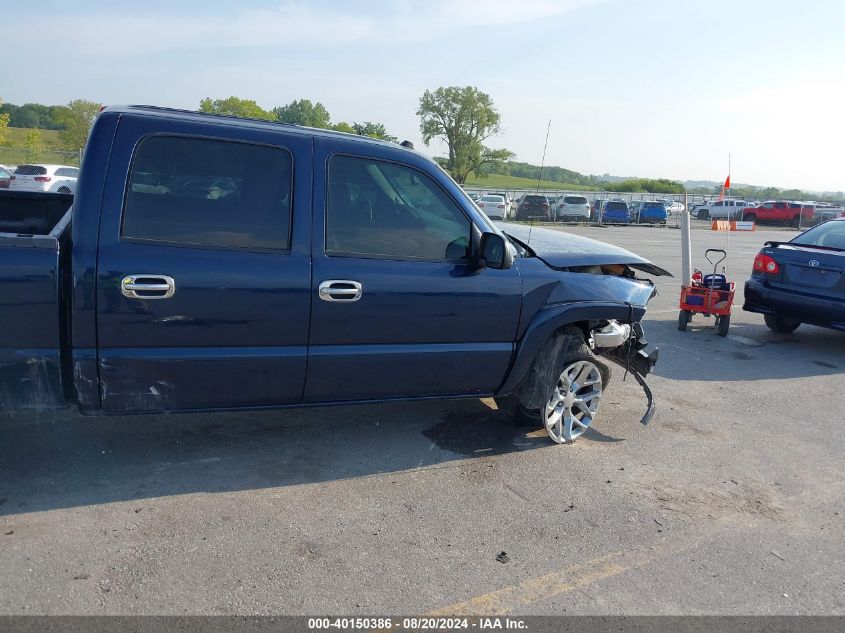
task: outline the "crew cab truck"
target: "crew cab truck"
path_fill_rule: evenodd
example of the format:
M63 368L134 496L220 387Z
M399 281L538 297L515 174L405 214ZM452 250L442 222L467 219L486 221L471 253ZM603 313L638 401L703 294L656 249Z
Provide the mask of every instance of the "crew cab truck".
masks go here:
M0 402L3 409L75 406L84 414L154 413L297 406L397 399L496 396L520 417L530 416L558 442L571 441L591 425L609 376L606 360L619 360L640 377L649 372L657 353L647 353L640 322L655 288L642 276L669 273L631 252L582 237L520 225L493 225L435 162L408 148L367 138L288 125L143 106L104 108L92 125L72 207L58 219L35 218L29 227L0 220ZM20 201L21 215L37 214Z
M742 213L742 219L746 221L781 223L787 224L796 228L803 226L807 227L813 224L815 209L813 205L804 205L800 202L774 201L767 201L755 207L745 208Z

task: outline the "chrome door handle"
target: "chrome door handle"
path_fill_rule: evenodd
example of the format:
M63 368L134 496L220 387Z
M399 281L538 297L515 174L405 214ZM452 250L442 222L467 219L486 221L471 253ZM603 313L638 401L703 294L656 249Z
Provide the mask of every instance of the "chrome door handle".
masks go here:
M319 284L318 294L322 300L332 302L353 302L359 300L363 293L361 283L349 280L328 280Z
M175 280L171 277L163 275L153 274L138 274L124 277L121 281L121 292L126 297L134 299L166 299L172 297L175 293L176 289Z

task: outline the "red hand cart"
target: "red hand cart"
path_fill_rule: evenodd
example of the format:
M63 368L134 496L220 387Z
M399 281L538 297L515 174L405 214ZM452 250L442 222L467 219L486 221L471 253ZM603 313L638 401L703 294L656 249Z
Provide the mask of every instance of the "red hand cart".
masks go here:
M702 314L709 317L714 315L719 336L726 336L729 330L731 309L735 293L735 283L726 281L725 275L717 273L718 264L725 260L727 255L726 251L719 249L708 249L705 253L705 257L713 266L713 274L704 276L700 281L694 278L692 285L681 287L679 307L678 327L679 331L685 331L694 314ZM710 257L710 253L721 253L722 257L714 262Z

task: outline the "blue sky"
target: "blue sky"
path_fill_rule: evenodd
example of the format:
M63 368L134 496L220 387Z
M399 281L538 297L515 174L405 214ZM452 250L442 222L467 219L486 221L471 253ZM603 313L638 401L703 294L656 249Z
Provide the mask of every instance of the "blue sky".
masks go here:
M0 98L9 102L63 103L78 97L108 103L146 103L194 109L204 96L252 98L267 109L301 98L324 102L335 121L381 121L396 135L420 143L416 106L424 89L448 85L473 85L490 94L502 115L503 133L489 144L514 150L518 160L540 163L547 121L552 121L546 162L586 173L720 180L726 175L728 151L732 156L732 181L830 191L845 190L843 107L845 100L845 3L832 1L542 0L395 0L305 2L285 0L176 2L56 2L40 1L38 11L6 12L2 28L4 48L17 61L0 67ZM439 154L444 150L436 141L425 152Z

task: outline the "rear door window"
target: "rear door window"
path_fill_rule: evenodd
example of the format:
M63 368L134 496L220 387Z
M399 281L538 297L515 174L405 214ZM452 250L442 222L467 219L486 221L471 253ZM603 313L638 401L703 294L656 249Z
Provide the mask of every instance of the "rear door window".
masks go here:
M177 245L194 245L262 250L285 250L289 248L292 192L292 156L286 149L256 144L191 137L157 135L148 137L139 144L132 163L125 199L121 231L121 238Z

